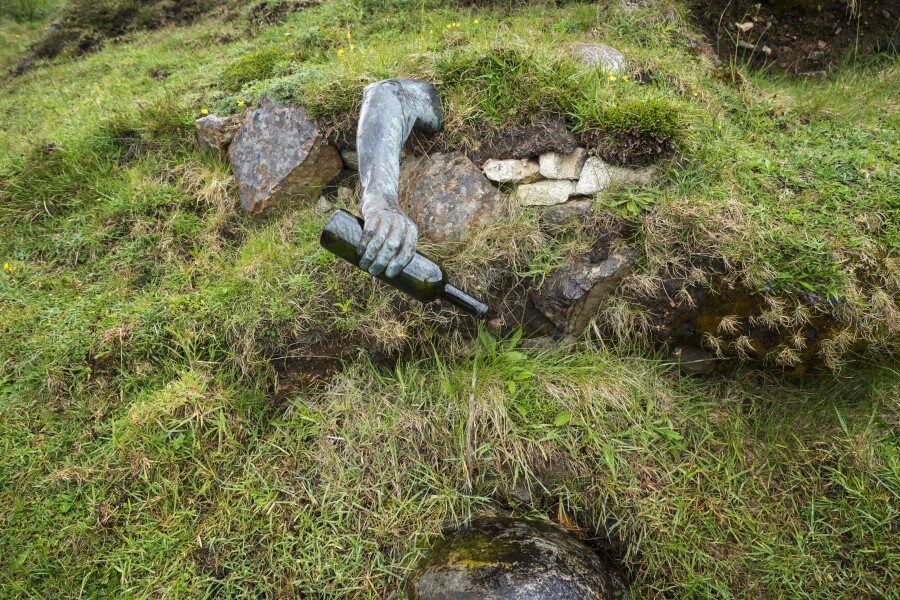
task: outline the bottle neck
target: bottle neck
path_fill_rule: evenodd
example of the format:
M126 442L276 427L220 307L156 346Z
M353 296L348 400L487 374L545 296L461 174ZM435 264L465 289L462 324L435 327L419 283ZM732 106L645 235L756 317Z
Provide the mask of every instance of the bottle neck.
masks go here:
M445 284L441 294L441 297L460 309L478 318L485 318L488 312L488 306L450 284Z

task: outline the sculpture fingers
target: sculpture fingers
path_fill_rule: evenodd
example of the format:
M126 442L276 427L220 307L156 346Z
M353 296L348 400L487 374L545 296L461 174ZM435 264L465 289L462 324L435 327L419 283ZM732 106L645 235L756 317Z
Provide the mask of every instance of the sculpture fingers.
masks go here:
M404 240L405 235L405 231L407 227L405 221L396 221L392 227L390 235L387 237L380 250L377 257L368 270L371 275L380 275L397 254Z
M365 222L362 235L357 246L357 253L361 255L364 253L377 233L382 229L383 229L380 216L373 216L375 217L365 219Z
M388 278L393 278L408 264L415 254L417 243L417 232L415 227L407 227L404 239L400 249L391 261L386 269L385 273Z
M365 250L359 264L360 268L367 271L378 255L385 241L390 233L392 223L389 221L382 221L380 226L366 246Z

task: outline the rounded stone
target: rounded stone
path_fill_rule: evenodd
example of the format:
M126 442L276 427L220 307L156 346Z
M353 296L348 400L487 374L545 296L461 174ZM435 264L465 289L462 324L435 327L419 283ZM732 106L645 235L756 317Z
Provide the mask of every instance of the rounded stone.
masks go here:
M613 597L612 579L607 566L599 555L566 531L548 523L500 517L478 518L468 526L441 540L412 574L407 583L407 595L410 600L435 600L448 598L506 600L595 600Z

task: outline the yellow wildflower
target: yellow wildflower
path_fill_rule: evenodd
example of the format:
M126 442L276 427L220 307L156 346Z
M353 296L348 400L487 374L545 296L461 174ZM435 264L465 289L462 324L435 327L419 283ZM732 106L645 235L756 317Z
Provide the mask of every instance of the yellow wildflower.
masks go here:
M337 55L340 57L344 55L345 51L343 47L339 47L337 51Z
M616 81L617 78L616 77L614 74L610 74L609 77L609 81Z
M243 99L239 99L236 101L236 105L239 107L243 107L245 106L245 102Z
M205 116L209 114L209 113L208 109L204 108L201 108L200 111L201 116Z
M474 19L473 23L477 25L480 22L478 18Z
M10 273L14 270L14 268L10 263L6 262L3 265L3 270Z

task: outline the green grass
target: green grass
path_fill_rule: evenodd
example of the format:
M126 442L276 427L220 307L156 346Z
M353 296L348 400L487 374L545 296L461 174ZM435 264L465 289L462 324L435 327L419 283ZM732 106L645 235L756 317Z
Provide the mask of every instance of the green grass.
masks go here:
M683 9L669 22L658 4L630 10L574 3L460 10L399 2L381 10L372 4L332 0L292 15L284 23L250 31L242 6L230 20L215 15L188 26L141 32L82 57L43 61L27 74L0 84L0 265L0 375L0 597L383 597L391 594L441 526L497 509L579 525L586 535L612 539L633 578L632 597L887 597L900 567L896 528L900 472L896 432L900 379L896 371L898 219L896 59L844 65L831 79L813 84L747 73L726 77L686 51ZM534 350L519 339L471 338L464 321L402 300L321 250L316 239L326 216L305 205L259 220L240 212L226 165L194 148L192 121L202 108L226 114L267 95L304 104L336 127L347 126L365 84L384 76L431 77L445 96L450 144L478 141L487 129L560 115L577 131L612 136L635 129L674 140L678 154L660 164L662 183L645 191L624 190L596 199L604 218L624 214L636 222L642 278L722 276L764 291L788 324L821 310L842 325L826 350L835 365L853 355L860 340L870 351L840 371L787 380L744 368L703 381L680 376L665 359L622 344L600 348L585 339L556 350ZM534 214L517 213L458 254L431 245L458 282L479 290L499 271L542 276L590 243L590 232L569 231L557 239L539 231ZM655 75L651 85L579 72L566 52L573 43L596 35ZM2 40L24 40L0 50L3 66L13 67L42 26L0 19ZM320 356L343 358L347 367L324 384L308 366ZM794 306L798 290L831 299L814 309Z

